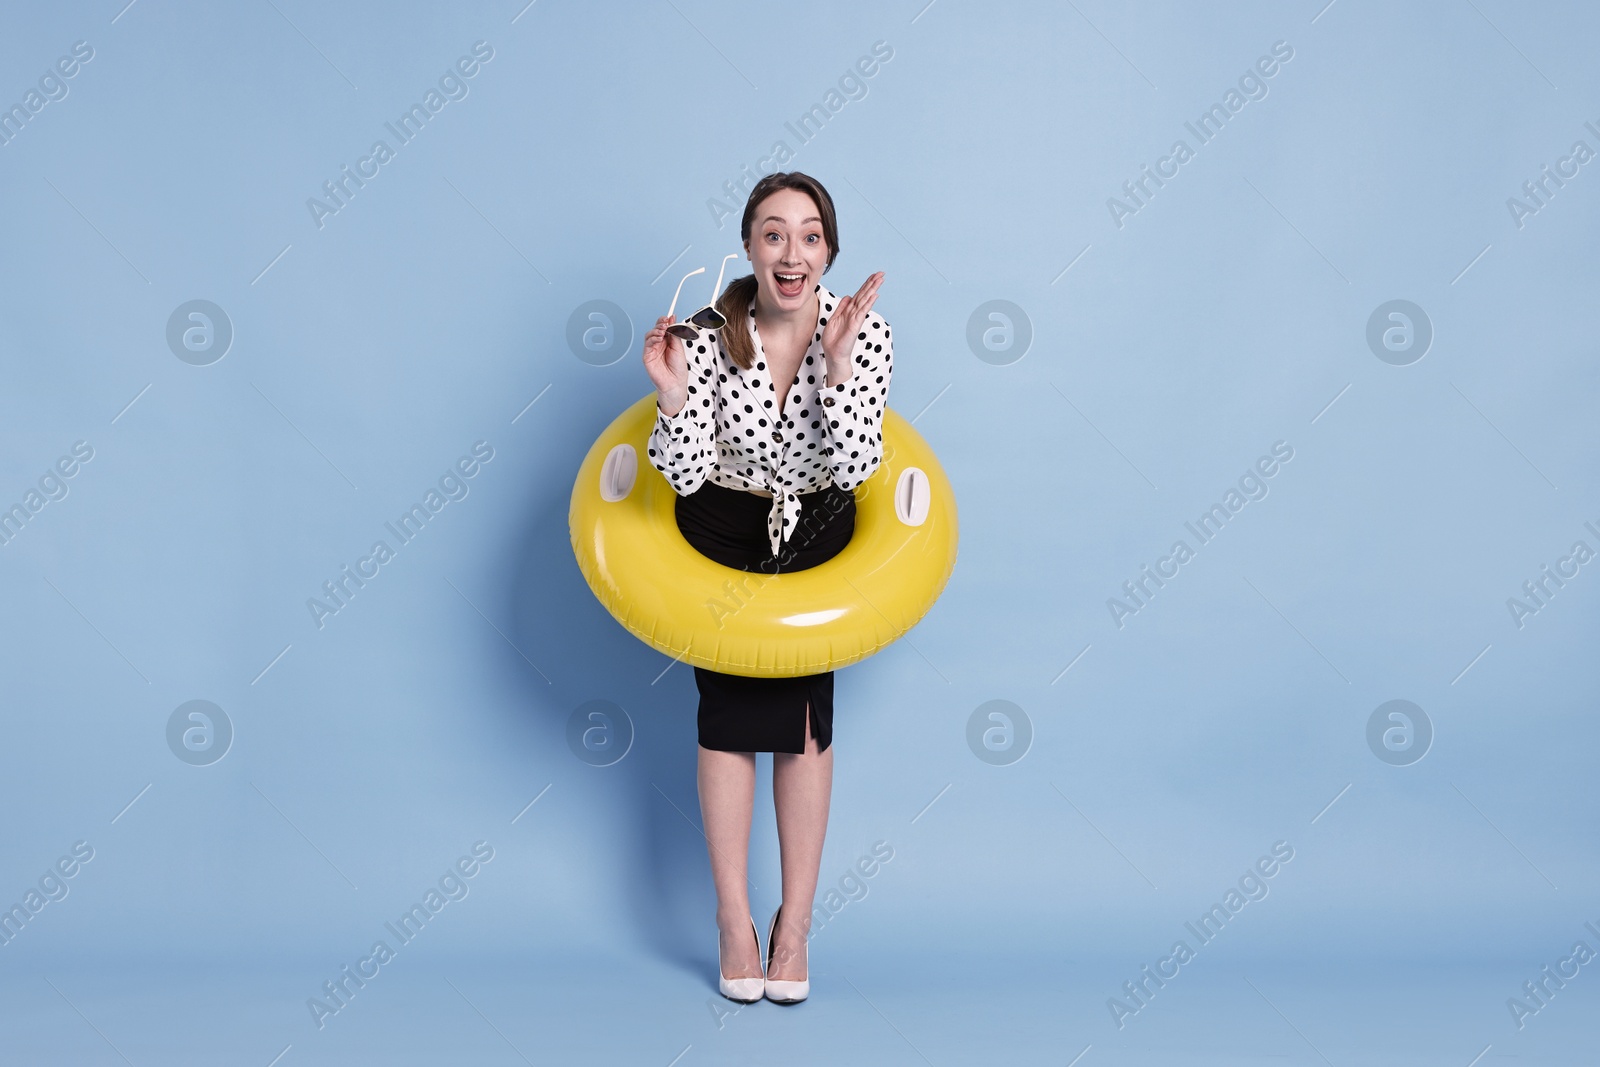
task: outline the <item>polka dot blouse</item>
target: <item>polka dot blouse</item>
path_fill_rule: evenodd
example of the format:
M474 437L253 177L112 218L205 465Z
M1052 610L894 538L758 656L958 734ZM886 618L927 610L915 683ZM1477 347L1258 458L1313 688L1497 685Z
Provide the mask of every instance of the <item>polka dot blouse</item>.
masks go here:
M729 358L718 331L698 329L695 342L683 341L688 365L687 399L681 411L671 418L660 411L649 442L649 460L681 496L696 491L708 477L717 484L738 490L765 489L774 496L767 528L774 556L797 527L801 506L798 495L832 485L851 491L876 471L882 460L881 424L893 366L890 328L881 316L869 310L854 341L851 378L828 384L821 332L838 299L818 282L818 323L779 416L776 390L755 325L753 298L746 319L756 358L751 368L743 371Z

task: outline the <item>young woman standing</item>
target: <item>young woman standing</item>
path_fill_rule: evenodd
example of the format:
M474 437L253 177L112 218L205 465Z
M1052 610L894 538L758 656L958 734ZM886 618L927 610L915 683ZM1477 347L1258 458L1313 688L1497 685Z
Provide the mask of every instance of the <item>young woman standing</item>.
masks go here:
M881 424L893 365L889 326L872 308L884 274L872 273L855 294L837 298L819 282L839 251L834 203L819 181L799 172L779 172L758 181L745 206L740 236L753 271L683 324L663 315L645 337L642 358L658 393L658 420L650 440L650 460L675 488L678 528L699 552L727 566L774 574L814 567L842 551L854 531L856 489L882 462ZM721 992L734 1000L798 1002L809 993L806 947L832 789L833 672L797 677L743 677L697 668L698 788L717 900ZM782 902L771 919L764 962L745 887L757 752L773 752L773 789L781 856Z

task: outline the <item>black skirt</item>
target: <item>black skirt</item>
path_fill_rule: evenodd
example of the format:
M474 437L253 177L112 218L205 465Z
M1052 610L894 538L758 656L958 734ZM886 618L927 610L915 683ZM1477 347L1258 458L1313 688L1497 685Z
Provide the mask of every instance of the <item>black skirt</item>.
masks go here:
M772 498L724 487L708 479L696 491L675 500L675 519L686 541L700 553L726 566L770 575L807 569L833 558L848 544L854 531L856 508L855 493L830 485L816 492L799 494L801 506L799 523L775 557L771 550L767 525ZM806 706L810 705L811 731L820 753L831 745L833 714L833 672L791 677L745 677L694 667L699 699L697 718L700 746L723 751L804 753Z

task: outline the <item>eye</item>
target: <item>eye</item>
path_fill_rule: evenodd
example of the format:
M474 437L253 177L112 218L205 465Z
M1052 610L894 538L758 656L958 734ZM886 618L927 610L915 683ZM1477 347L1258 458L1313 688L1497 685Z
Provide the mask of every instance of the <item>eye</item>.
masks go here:
M814 233L807 236L808 241L814 242L820 239L820 235Z

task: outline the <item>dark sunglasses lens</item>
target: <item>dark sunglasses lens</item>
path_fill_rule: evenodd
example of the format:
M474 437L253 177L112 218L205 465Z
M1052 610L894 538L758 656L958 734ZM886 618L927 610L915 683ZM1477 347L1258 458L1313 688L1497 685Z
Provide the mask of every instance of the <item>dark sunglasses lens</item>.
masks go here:
M696 339L698 332L691 327L681 323L667 326L666 332L683 340L692 341Z
M690 317L690 321L699 326L709 329L719 329L726 325L727 319L715 307L707 307L701 309Z

